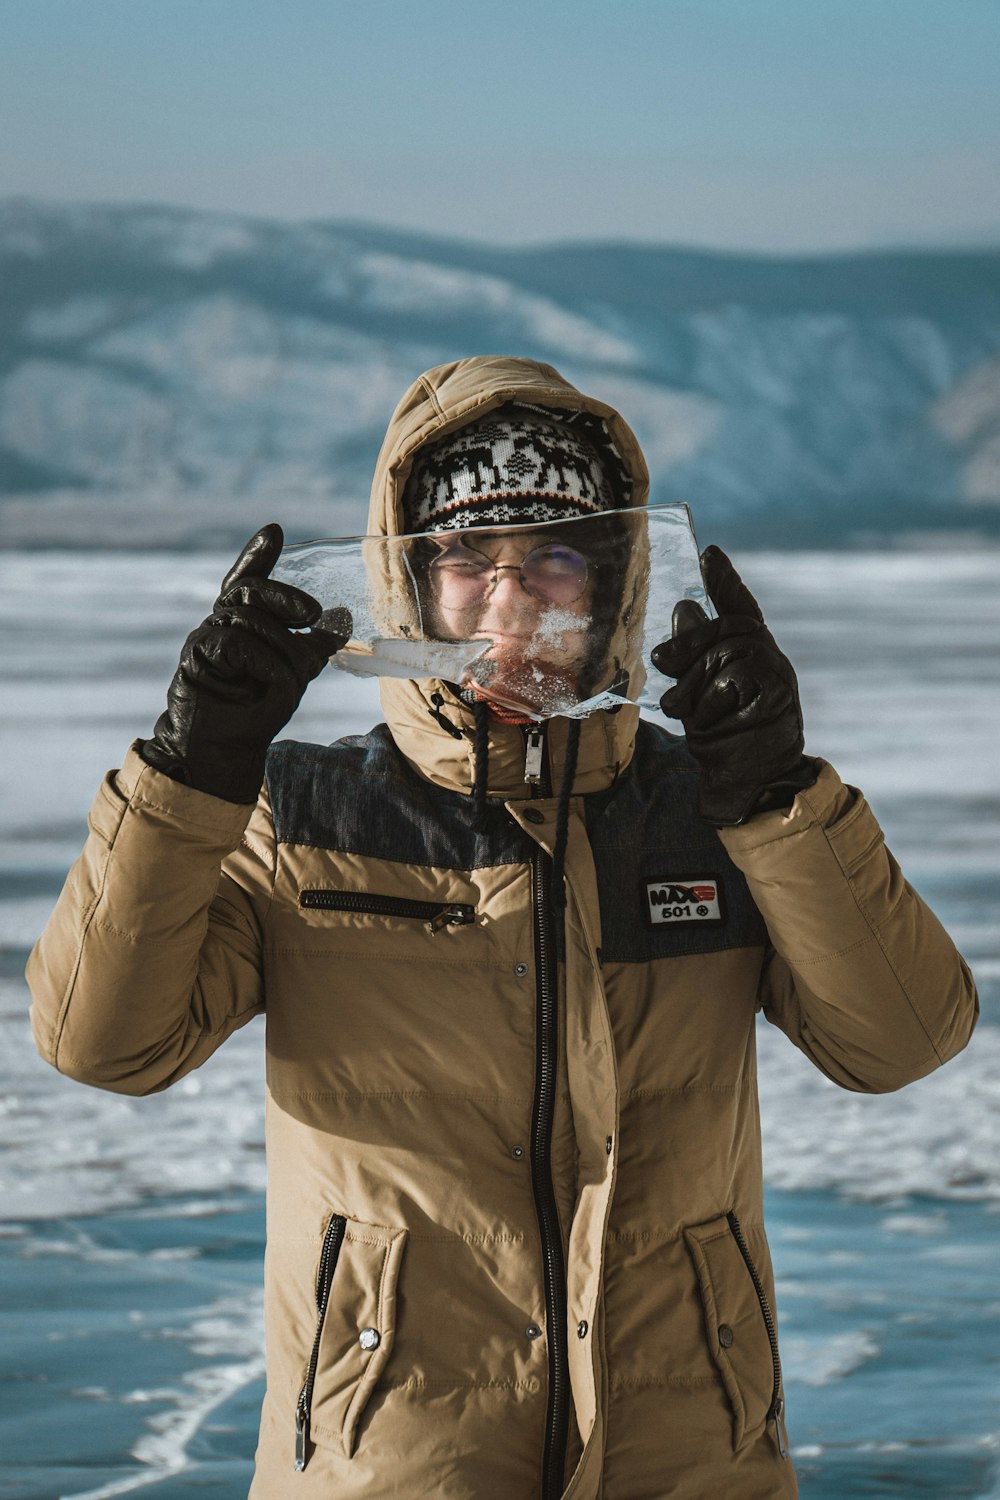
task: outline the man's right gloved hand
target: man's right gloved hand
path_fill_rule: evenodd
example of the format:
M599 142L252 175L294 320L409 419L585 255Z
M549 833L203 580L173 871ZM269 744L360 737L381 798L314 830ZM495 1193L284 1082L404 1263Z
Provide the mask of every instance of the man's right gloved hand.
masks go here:
M262 782L267 748L296 708L308 684L350 637L353 622L347 609L323 612L321 605L307 593L268 577L283 547L282 527L272 522L250 538L224 580L211 615L187 638L167 696L167 707L156 723L153 737L139 745L140 754L147 763L173 779L227 801L244 804L255 802Z
M696 602L685 598L674 607L672 637L653 649L652 664L678 681L660 700L664 713L683 721L689 749L701 765L700 814L717 827L738 826L758 811L790 807L798 790L811 786L817 779L818 766L804 754L803 723L795 672L765 624L761 608L724 552L712 545L701 556L705 587L718 613L711 621Z

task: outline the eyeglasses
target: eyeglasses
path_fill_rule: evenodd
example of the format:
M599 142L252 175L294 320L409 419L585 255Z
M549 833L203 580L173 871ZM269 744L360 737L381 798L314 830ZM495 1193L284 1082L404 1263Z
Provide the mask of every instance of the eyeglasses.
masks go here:
M588 582L589 564L584 556L572 548L558 543L540 546L529 552L519 564L495 564L486 554L459 542L438 555L431 563L430 573L440 595L460 605L472 604L484 598L495 586L500 571L516 571L521 585L528 594L548 602L563 605L573 602L583 594Z

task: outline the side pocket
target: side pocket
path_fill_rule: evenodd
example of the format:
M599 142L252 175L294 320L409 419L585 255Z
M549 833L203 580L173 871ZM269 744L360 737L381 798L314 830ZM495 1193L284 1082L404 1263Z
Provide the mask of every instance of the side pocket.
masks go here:
M733 1416L733 1448L738 1451L770 1421L774 1423L774 1436L781 1458L787 1457L787 1440L784 1432L782 1379L775 1321L765 1284L734 1212L685 1230L685 1237L698 1276L704 1311L707 1340L727 1393Z
M354 1452L358 1422L391 1353L396 1329L396 1290L408 1231L365 1222L334 1212L326 1224L316 1273L317 1327L296 1409L296 1472L305 1469L312 1443L334 1447L349 1458Z

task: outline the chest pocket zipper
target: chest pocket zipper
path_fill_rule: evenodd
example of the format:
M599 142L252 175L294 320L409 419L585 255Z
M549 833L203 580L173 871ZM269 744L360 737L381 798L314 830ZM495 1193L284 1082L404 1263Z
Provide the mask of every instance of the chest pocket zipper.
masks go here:
M460 926L472 924L475 920L475 906L469 903L424 901L365 892L328 889L310 889L299 892L299 904L301 908L320 909L422 920L433 935L446 926Z

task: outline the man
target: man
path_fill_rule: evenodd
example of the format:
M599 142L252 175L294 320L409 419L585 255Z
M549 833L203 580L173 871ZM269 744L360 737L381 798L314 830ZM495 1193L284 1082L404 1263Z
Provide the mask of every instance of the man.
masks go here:
M445 682L383 681L384 726L328 747L270 742L343 634L311 599L269 578L282 538L272 526L248 543L209 618L188 640L153 738L136 744L97 794L88 841L29 964L36 1043L55 1067L94 1085L137 1094L172 1085L256 1013L267 1011L269 1176L266 1293L268 1375L253 1497L446 1497L450 1500L760 1500L797 1494L787 1442L771 1262L764 1232L753 1031L758 1007L837 1084L861 1091L892 1090L929 1072L967 1043L978 1009L970 974L938 922L899 874L865 799L822 760L805 756L794 674L727 558L710 548L702 565L718 618L681 603L656 662L678 680L663 704L687 729L687 744L627 708L538 726L486 681L470 693ZM535 633L540 592L557 585L606 645L631 607L628 558L538 559L539 528L554 518L599 517L646 502L649 478L636 440L619 414L533 361L482 356L427 371L396 408L376 469L369 532L426 536L423 602L447 635L475 628L499 642L500 681ZM583 632L550 667L578 687L588 671ZM481 559L456 556L480 524L510 529ZM642 662L619 664L637 682Z

